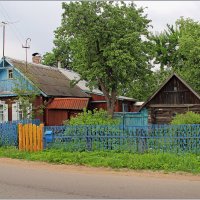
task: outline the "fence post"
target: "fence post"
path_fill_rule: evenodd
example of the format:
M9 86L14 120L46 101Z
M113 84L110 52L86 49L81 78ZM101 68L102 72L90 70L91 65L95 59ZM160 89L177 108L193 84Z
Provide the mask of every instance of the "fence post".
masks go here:
M28 151L30 149L29 144L29 129L27 128L29 128L28 124L26 124L24 125L25 133L25 150Z
M40 124L40 146L42 151L44 147L43 146L43 134L44 124Z
M22 124L18 124L18 134L19 148L18 146L19 150L21 150L23 149L23 131Z
M33 151L37 151L37 128L35 124L33 126Z
M29 130L29 143L30 141L29 145L29 149L32 153L33 149L33 125L31 124L30 123L28 128Z

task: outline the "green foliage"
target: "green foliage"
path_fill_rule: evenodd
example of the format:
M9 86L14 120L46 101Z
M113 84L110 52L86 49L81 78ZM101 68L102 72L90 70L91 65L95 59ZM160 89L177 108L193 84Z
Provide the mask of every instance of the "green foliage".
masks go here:
M168 25L165 31L157 35L152 35L151 40L154 46L154 56L156 64L160 64L162 68L167 67L178 73L182 77L196 90L200 93L200 86L199 82L200 72L199 68L200 64L200 36L199 38L200 32L200 23L189 18L187 19L181 18L176 21L175 25Z
M46 52L43 56L42 60L42 64L49 66L56 67L57 65L57 61L54 53L52 52Z
M53 52L58 60L62 62L65 67L67 62L68 66L81 75L81 79L85 79L89 82L89 86L100 87L106 98L108 110L111 115L113 114L116 97L121 93L125 94L124 88L130 88L130 83L141 78L145 74L150 72L148 59L150 48L149 43L147 39L149 34L148 30L150 21L143 12L141 8L137 9L133 3L98 1L83 1L79 2L62 3L63 11L61 26L55 31L55 38L54 42L55 46Z
M117 169L124 168L138 170L151 170L156 171L161 170L167 172L187 172L195 174L200 174L200 169L199 165L200 161L200 156L193 154L184 154L180 155L167 153L147 153L143 154L123 153L118 153L110 151L98 152L67 152L63 150L59 149L51 149L39 152L30 152L20 151L15 148L0 148L0 157L5 157L21 159L36 161L42 161L51 163L64 164L70 165L71 164L82 165L96 167L109 167Z
M98 112L96 109L92 111L84 109L84 111L83 112L78 114L77 117L72 118L68 121L65 121L64 124L73 125L117 125L119 124L119 120L115 119L113 119L109 116L105 110L101 109Z
M33 104L36 98L40 93L39 94L39 90L36 86L32 86L28 80L24 78L20 77L15 77L14 86L12 90L16 96L17 101L19 102L20 108L20 109L22 112L23 119L27 119L29 118L33 119L35 118L35 114L34 110L37 109L38 114L43 112L44 107L42 106L39 108L37 108L33 107ZM28 78L28 75L27 76Z
M195 113L191 111L186 112L188 113L182 114L177 114L172 121L171 124L177 125L180 124L200 124L200 114Z
M138 100L143 101L147 100L156 90L157 92L158 87L163 84L163 80L164 82L168 76L171 75L172 71L169 69L165 69L167 70L160 70L152 71L149 73L144 74L141 78L130 83L131 86L125 94L122 95L125 95L132 96Z

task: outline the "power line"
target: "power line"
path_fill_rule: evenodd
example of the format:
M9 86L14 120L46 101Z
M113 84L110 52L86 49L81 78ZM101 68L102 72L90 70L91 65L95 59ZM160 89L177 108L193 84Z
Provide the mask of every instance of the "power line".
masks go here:
M17 21L14 23L10 23L8 24L13 24L13 26L11 26L12 31L15 35L20 44L24 43L22 41L24 37L23 36L19 30L17 28L15 24L15 23L19 22ZM1 2L0 1L0 5L2 12L3 15L7 22L8 21L12 21L12 20L8 13Z

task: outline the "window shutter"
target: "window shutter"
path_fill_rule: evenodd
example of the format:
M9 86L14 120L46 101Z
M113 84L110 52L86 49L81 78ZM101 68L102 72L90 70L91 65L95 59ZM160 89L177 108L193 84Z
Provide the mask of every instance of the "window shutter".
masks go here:
M4 120L2 121L8 121L8 104L5 104L4 102L3 107L4 113L3 111L4 115Z

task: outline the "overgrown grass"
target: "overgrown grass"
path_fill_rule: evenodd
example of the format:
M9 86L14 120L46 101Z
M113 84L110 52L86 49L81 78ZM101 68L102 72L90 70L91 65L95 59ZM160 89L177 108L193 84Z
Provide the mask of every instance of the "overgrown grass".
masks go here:
M142 170L161 170L165 172L175 172L179 171L192 173L196 174L200 173L200 155L190 154L181 154L181 155L166 153L151 153L141 154L123 153L119 153L110 151L98 152L68 152L61 150L57 150L51 149L40 152L33 152L31 153L27 152L19 151L15 148L8 147L6 148L0 148L0 157L5 157L21 159L29 160L34 161L42 161L51 163L64 164L70 164L90 166L97 167L101 167L122 168Z

